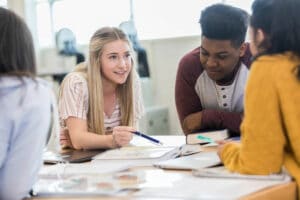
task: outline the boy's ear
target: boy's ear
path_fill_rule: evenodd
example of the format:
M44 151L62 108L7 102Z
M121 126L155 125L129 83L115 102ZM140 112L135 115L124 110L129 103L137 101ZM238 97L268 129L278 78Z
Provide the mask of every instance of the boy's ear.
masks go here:
M244 56L245 53L247 49L247 45L248 44L244 43L240 46L239 52L240 50L240 56L239 54L240 57Z

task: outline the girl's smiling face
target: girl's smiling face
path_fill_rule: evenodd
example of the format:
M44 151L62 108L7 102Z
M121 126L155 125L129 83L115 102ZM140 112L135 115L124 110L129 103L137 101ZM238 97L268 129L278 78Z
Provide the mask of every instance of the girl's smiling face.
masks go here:
M132 59L131 52L129 44L125 41L121 40L117 40L112 42L108 43L104 46L103 51L101 57L101 68L102 78L106 83L110 83L116 85L123 84L125 83L130 72L132 68Z

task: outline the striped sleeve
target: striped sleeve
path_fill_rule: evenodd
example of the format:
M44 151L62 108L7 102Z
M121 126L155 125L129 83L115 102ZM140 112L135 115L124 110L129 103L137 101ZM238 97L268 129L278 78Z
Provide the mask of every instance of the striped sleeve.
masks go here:
M86 120L87 119L88 107L88 91L87 82L79 73L73 72L67 76L63 82L61 90L62 90L62 95L60 96L59 103L59 113L60 119L66 120L69 117L75 117Z

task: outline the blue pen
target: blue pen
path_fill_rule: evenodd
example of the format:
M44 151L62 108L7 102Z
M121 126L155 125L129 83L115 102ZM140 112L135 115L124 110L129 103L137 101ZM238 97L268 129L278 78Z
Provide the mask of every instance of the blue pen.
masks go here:
M156 144L163 145L163 143L158 140L154 138L149 136L137 131L134 131L136 132L132 132L136 135L142 137L150 141L155 143Z

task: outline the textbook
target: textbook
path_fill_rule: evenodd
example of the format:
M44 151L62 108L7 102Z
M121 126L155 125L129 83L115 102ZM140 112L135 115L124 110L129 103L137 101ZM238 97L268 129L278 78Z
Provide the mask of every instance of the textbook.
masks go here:
M207 132L203 132L188 134L186 137L186 144L199 144L214 143L215 141L227 139L229 136L228 130L226 129L222 130L212 131Z

